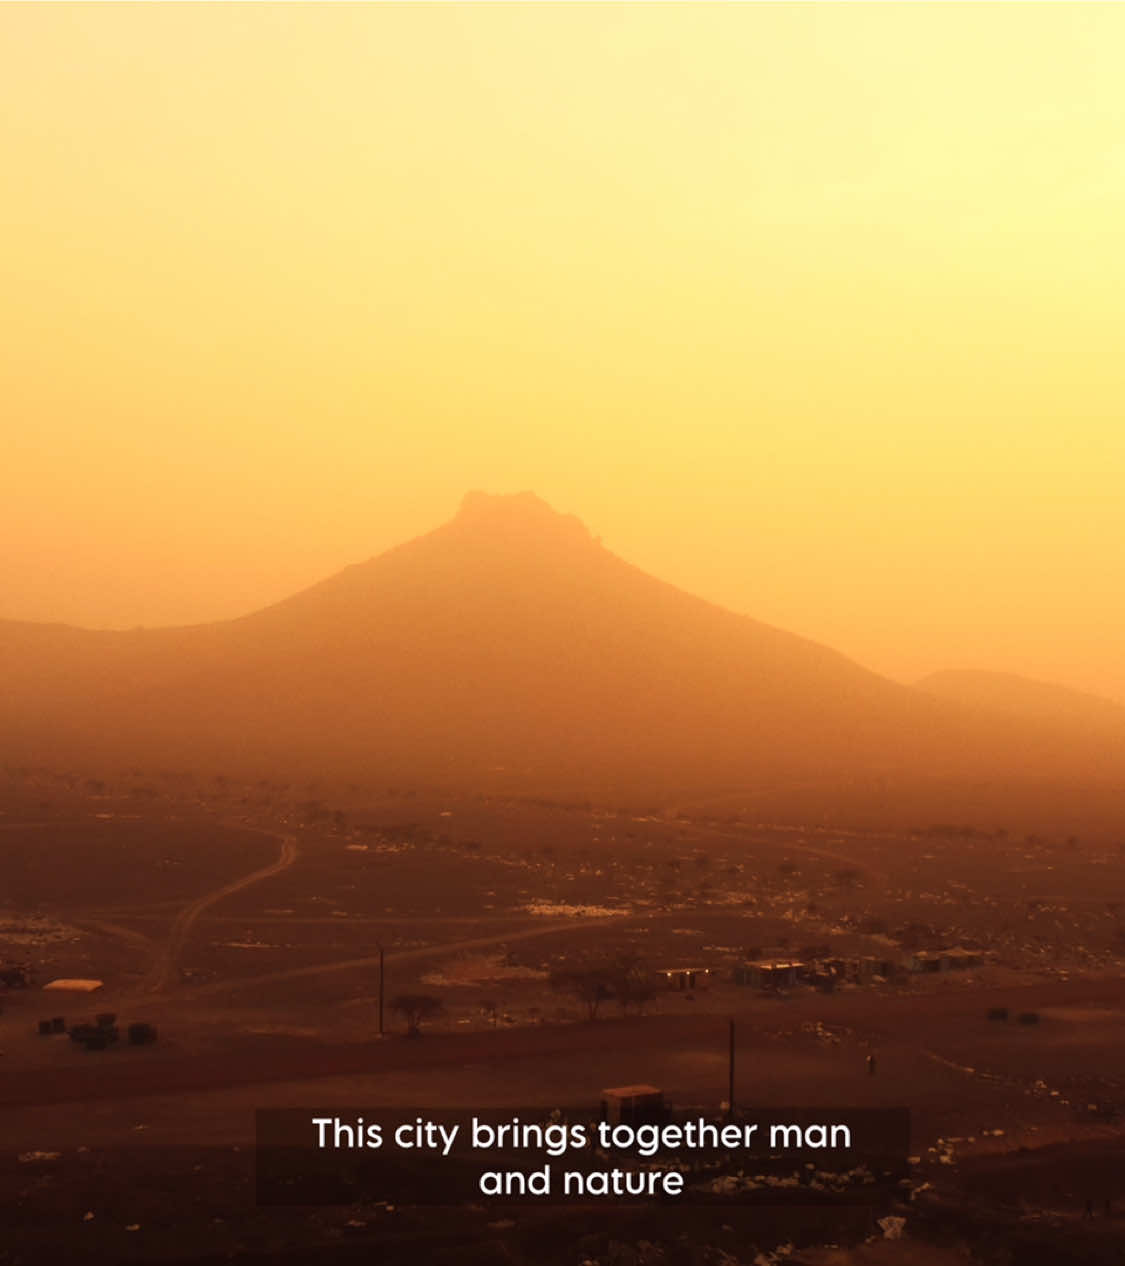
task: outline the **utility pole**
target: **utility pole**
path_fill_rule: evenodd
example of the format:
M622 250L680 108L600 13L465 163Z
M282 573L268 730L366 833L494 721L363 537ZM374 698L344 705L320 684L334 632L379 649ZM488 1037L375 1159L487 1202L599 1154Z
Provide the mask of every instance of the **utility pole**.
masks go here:
M729 1022L728 1080L728 1120L732 1120L734 1113L735 1085L735 1020L730 1017Z
M379 952L378 1004L378 1035L381 1039L384 1035L384 947L380 939L377 943Z

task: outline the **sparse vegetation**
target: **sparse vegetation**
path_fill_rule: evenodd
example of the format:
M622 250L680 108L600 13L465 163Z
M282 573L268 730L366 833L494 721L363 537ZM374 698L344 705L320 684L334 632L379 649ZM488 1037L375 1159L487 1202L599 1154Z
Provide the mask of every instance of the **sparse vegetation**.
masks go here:
M397 1014L405 1021L407 1036L416 1036L420 1033L422 1024L442 1014L445 1009L441 1000L431 995L424 994L402 993L392 998L389 1005L392 1012Z
M550 987L558 992L571 995L585 1007L587 1018L592 1021L597 1018L601 1005L613 996L613 966L605 963L593 965L565 966L554 969L549 976Z

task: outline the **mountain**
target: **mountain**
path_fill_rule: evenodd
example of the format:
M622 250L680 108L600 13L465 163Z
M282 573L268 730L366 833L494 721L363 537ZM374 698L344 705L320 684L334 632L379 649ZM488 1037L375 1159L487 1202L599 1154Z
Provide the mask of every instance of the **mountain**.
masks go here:
M1049 725L1034 724L891 682L823 646L713 605L639 571L604 548L574 517L558 514L529 492L507 497L470 493L450 523L239 620L192 627L114 632L0 621L0 756L23 763L125 765L267 776L330 775L383 785L399 780L467 788L664 804L770 787L913 785L1002 779L1114 780L1125 766L1125 747L1100 733L1062 743Z
M1044 682L1012 674L977 670L946 670L929 675L917 683L919 689L936 697L978 709L985 709L1026 720L1125 736L1125 706L1102 697L1053 683Z

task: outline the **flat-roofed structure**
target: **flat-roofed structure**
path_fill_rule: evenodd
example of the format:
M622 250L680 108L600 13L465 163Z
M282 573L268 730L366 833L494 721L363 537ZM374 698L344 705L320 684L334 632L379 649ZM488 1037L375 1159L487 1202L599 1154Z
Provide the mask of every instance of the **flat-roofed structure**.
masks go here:
M735 978L737 983L765 989L785 988L795 986L806 969L806 963L794 960L764 960L742 964L736 969Z
M633 1125L644 1124L661 1124L665 1115L663 1092L658 1088L645 1083L602 1090L602 1119L610 1125L623 1124Z
M712 972L710 968L700 967L679 967L670 969L664 969L657 972L658 981L662 982L666 988L671 990L690 991L707 988L711 982Z
M910 971L925 973L934 973L948 970L950 966L950 960L944 951L919 950L912 955L910 962Z

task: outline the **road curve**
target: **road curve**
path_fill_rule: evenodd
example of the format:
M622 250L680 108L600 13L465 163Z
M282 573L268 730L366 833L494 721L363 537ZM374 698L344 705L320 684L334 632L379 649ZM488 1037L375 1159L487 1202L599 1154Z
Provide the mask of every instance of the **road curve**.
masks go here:
M451 955L468 950L480 949L533 939L553 933L613 924L621 926L637 920L621 916L576 920L572 918L552 920L509 930L498 934L430 945L386 954L386 962L395 964ZM188 996L192 998L235 992L278 981L311 977L349 969L373 967L380 963L378 954L279 970L250 977L235 977L206 983L192 988Z
M218 902L289 868L296 861L298 854L296 835L286 834L282 837L281 851L277 861L229 883L218 889L203 895L181 910L171 926L167 940L141 983L141 992L153 994L165 991L171 982L185 941L195 922L204 911Z
M448 957L464 952L531 940L556 933L584 931L599 927L624 928L666 919L682 920L684 912L675 910L664 912L542 920L479 937L436 943L412 949L387 952L386 963L397 965L434 958ZM219 979L191 987L184 995L185 1000L239 992L280 981L307 978L353 969L375 967L379 962L378 954L360 957L316 963L300 967L281 969L258 975ZM425 916L414 916L411 921L417 927L425 926ZM347 920L333 921L336 926L347 926ZM404 921L394 917L385 922L396 924Z

